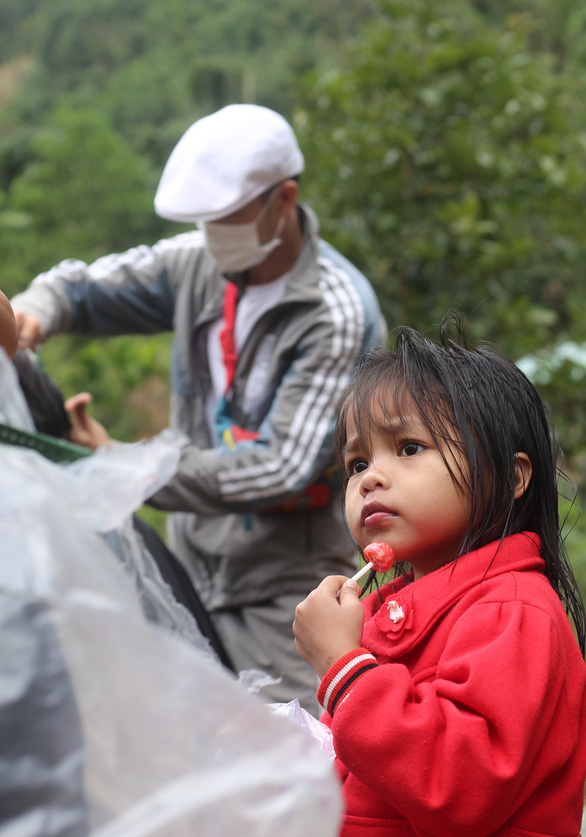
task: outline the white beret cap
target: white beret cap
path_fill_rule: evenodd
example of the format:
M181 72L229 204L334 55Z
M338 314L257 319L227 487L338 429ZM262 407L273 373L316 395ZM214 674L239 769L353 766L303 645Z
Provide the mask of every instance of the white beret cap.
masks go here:
M241 208L275 184L301 173L304 167L304 159L292 129L281 115L265 107L248 104L233 104L225 107L215 113L200 119L187 130L170 155L161 177L154 201L155 210L160 217L182 222L211 221L221 219Z

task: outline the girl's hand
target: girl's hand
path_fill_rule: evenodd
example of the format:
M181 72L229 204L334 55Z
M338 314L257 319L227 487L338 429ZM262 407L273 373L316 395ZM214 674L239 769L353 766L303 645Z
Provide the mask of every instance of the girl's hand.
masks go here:
M314 669L321 679L334 662L353 649L360 647L364 620L364 610L359 598L361 589L356 582L343 576L330 576L325 579L306 599L297 606L293 626L296 650ZM340 596L336 598L339 590Z

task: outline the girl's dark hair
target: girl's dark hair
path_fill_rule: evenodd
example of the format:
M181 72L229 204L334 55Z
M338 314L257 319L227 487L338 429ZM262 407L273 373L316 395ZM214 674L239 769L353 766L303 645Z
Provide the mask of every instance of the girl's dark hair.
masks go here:
M363 357L355 377L340 396L335 440L338 459L342 461L348 417L352 419L367 449L369 436L374 428L373 414L375 405L388 415L393 409L399 416L406 395L441 451L449 450L457 461L464 459L468 466L455 472L444 457L456 487L470 498L472 515L459 552L463 554L515 533L531 531L540 535L546 575L573 621L583 655L586 647L586 614L583 601L561 537L558 507L558 478L565 478L560 464L561 454L547 409L532 384L516 365L495 347L485 343L473 348L468 345L462 325L454 314L442 320L439 344L408 328L397 329L393 349L375 349ZM533 474L525 493L515 501L516 468L514 455L524 451L532 462Z

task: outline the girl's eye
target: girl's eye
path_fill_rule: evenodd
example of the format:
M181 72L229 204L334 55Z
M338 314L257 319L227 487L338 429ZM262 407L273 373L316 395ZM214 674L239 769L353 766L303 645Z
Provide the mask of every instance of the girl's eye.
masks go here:
M368 463L363 459L356 459L349 462L346 468L348 476L350 477L362 472L367 469Z
M424 447L421 443L413 441L406 441L402 446L401 455L408 457L413 456L422 451Z

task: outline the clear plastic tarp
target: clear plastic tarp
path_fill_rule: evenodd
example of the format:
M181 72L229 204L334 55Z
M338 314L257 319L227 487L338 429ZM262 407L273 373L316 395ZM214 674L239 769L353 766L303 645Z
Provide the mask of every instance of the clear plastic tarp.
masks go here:
M258 835L286 837L331 837L338 833L342 810L341 796L329 754L308 733L262 703L219 664L189 612L177 604L127 519L176 468L181 441L168 433L142 444L117 446L67 465L50 462L34 451L0 444L0 837L216 837ZM10 364L0 351L0 421L27 428L26 408L20 403Z

